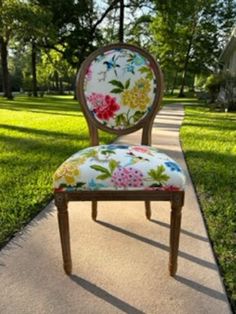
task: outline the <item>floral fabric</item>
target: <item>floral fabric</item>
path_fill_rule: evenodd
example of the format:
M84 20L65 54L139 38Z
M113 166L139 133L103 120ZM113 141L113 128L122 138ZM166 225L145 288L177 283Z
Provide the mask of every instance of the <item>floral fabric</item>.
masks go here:
M185 177L180 167L175 161L165 154L160 152L155 148L142 145L137 146L129 145L124 145L112 144L110 145L102 145L85 149L76 153L63 163L58 169L54 175L54 187L55 191L66 191L70 192L82 190L158 190L178 191L184 189Z
M156 79L152 68L149 61L140 54L132 50L119 48L110 50L96 57L94 61L90 65L85 76L84 87L84 91L88 107L94 116L94 118L104 125L113 129L126 129L138 123L150 111L155 96L156 88Z

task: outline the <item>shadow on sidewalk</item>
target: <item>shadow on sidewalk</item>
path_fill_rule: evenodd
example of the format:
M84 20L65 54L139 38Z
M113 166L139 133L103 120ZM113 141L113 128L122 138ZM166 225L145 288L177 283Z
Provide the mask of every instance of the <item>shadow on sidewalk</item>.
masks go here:
M109 303L115 307L126 313L135 314L143 314L145 313L141 311L131 305L112 295L105 290L86 280L82 278L75 275L71 275L70 278L77 284L83 288L97 297L98 297Z
M164 244L155 241L151 239L149 239L137 234L121 228L117 226L113 225L109 223L97 220L97 224L98 223L103 226L111 229L114 231L119 232L128 236L153 246L163 250L169 252L169 247ZM217 271L217 267L216 265L212 263L189 254L185 252L179 251L179 257L181 257L198 264L204 267Z

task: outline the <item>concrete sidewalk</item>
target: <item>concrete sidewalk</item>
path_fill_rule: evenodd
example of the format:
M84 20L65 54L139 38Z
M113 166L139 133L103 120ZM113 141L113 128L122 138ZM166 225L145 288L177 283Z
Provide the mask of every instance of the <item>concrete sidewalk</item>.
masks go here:
M60 245L55 207L53 202L42 212L12 241L0 252L0 314L43 314L53 313L57 314L132 313L193 314L202 313L227 314L231 312L207 235L199 207L190 178L188 177L185 205L183 215L177 276L174 280L168 274L169 223L170 207L166 202L152 202L153 212L152 221L145 220L144 202L102 202L98 204L98 224L91 220L90 202L73 203L69 205L70 218L73 274L70 278L63 273ZM187 172L185 163L179 142L179 130L183 117L183 108L177 105L167 107L158 114L153 130L153 145L166 152L180 163ZM139 143L138 132L121 138L119 142Z

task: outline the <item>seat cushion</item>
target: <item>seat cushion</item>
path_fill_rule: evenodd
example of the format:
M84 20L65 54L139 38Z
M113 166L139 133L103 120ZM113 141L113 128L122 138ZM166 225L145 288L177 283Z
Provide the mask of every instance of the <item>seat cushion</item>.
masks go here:
M84 149L74 154L61 165L54 174L54 187L55 191L64 191L71 192L81 190L148 190L152 189L159 190L178 191L184 189L185 179L184 173L179 165L167 155L158 151L156 148L142 145L137 146L131 145L126 145L113 144L109 145L102 145Z

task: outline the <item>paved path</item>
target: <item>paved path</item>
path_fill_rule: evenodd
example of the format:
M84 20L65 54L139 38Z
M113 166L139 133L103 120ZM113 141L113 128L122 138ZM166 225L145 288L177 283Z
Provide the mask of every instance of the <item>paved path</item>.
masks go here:
M188 177L185 206L183 212L182 232L181 236L178 273L175 280L168 275L169 209L169 203L153 202L153 221L145 220L143 202L99 202L98 223L94 223L90 218L90 206L88 202L70 204L71 235L73 264L73 274L70 278L63 274L55 208L53 202L41 213L12 241L0 252L0 314L72 314L76 313L87 314L103 313L108 314L119 313L204 314L226 314L231 313L209 242L202 217L190 178ZM162 110L155 121L153 132L153 144L176 159L187 172L178 137L179 130L183 117L183 108L175 104ZM121 138L120 142L139 143L138 133Z

